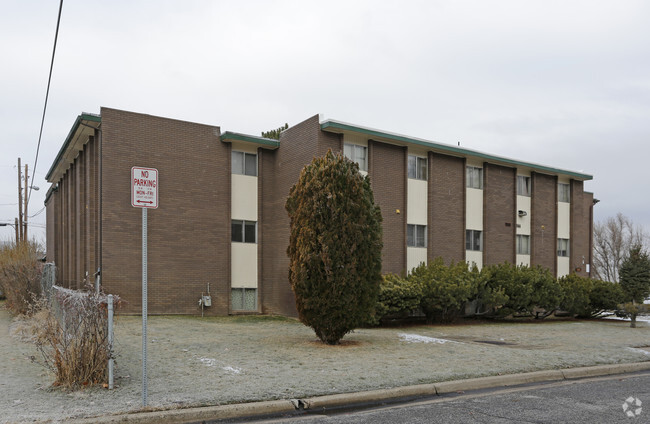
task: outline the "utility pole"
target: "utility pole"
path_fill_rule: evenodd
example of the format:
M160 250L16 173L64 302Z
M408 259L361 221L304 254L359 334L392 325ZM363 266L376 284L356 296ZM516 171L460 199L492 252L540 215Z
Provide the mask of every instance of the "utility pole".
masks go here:
M18 218L15 218L15 224L14 226L16 234L16 246L18 246L19 242L19 227Z
M19 236L19 240L22 241L23 239L23 222L22 203L23 205L21 180L22 176L21 171L21 160L22 159L18 158L18 206L19 210L18 219L19 220L18 224L17 229Z
M25 164L24 187L25 187L24 202L24 221L23 219L24 229L23 239L26 243L28 240L28 202L29 194L28 190L29 186L28 169L28 164Z

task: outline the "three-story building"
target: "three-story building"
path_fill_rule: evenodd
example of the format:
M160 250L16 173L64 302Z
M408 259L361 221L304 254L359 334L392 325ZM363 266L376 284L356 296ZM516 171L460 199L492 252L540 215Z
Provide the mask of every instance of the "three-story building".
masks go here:
M312 117L282 132L279 141L222 130L218 127L105 108L97 115L79 115L46 177L51 184L47 197L47 259L57 264L58 283L66 287L79 288L100 269L104 291L117 294L127 301L126 312L139 312L141 303L141 212L130 203L130 176L133 165L159 169L159 207L148 214L148 304L150 313L201 314L198 300L209 291L213 301L204 314L266 313L296 315L295 304L288 280L289 221L284 205L291 186L296 182L302 168L331 149L358 163L361 171L370 177L376 203L380 206L383 218L383 272L401 273L440 256L446 261L465 261L481 266L503 262L548 267L557 277L573 272L588 277L592 248L593 194L584 191L584 183L593 176L331 120Z

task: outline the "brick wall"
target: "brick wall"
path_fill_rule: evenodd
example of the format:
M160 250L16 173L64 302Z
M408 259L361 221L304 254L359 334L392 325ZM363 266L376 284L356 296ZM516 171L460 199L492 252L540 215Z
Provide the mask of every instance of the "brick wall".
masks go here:
M593 260L593 220L594 198L593 193L588 192L584 192L585 200L584 208L588 210L586 214L588 221L588 236L589 241L588 252L588 256L586 256L590 265L590 270L588 274L589 278L592 276Z
M531 265L538 265L550 269L554 277L557 273L557 177L534 172L531 175L532 194L531 199Z
M86 218L86 191L85 189L86 183L85 179L86 175L86 157L88 156L85 151L81 151L75 160L75 171L74 188L75 202L73 212L75 219L74 235L75 239L75 250L73 254L74 260L75 289L82 289L86 278L86 269L87 263L85 262L86 252L86 228L85 224Z
M461 261L465 259L465 185L464 181L465 171L465 159L429 152L428 159L428 243L427 260L431 261L438 257L442 257L446 263Z
M58 212L59 193L56 191L52 191L49 196L45 204L46 208L46 257L47 262L54 262L57 243L56 242L56 227L58 223L59 217L57 216Z
M288 280L289 259L286 252L289 244L289 218L284 206L291 187L298 181L301 170L312 161L316 153L326 148L327 142L336 144L338 137L321 134L318 114L288 129L281 134L279 150L273 151L264 151L261 156L264 173L260 174L262 183L262 200L260 207L262 226L262 236L265 241L261 248L263 269L261 285L263 302L262 313L297 316L294 296Z
M97 264L96 257L98 233L96 200L98 189L96 178L89 178L97 173L98 151L96 137L91 136L58 182L58 188L52 192L47 204L47 260L55 262L57 266L57 284L74 289L83 288L85 283L92 283Z
M380 207L383 219L382 273L403 273L406 269L406 222L407 212L406 208L407 200L407 151L405 147L392 145L372 140L369 140L369 172L375 203Z
M505 262L516 263L515 237L516 233L516 169L485 163L484 168L484 232L483 249L484 265L497 264Z
M590 263L591 232L590 225L590 208L592 204L592 198L589 193L584 193L584 186L583 181L571 180L570 185L570 244L569 251L571 260L570 265L571 270L582 276L588 276L586 269L586 264Z
M516 263L515 236L517 229L517 193L516 189L517 175L517 169L486 163L484 165L483 209L483 265L497 264L505 262Z
M119 295L128 302L125 312L137 312L141 310L142 209L131 207L130 192L131 167L138 166L157 168L159 172L159 208L148 212L148 306L150 314L166 313L195 314L201 312L197 302L209 283L213 306L205 309L205 314L228 314L230 294L230 145L219 140L220 130L216 127L102 108L102 238L102 280L105 290Z

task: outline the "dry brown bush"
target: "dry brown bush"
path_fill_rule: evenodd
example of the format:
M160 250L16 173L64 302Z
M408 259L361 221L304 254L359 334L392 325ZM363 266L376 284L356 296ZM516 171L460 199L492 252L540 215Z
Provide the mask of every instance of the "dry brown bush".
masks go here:
M102 384L107 381L107 364L112 352L108 339L107 296L102 293L97 294L93 291L78 291L54 287L51 303L44 301L39 302L38 311L32 314L31 323L23 326L23 332L31 332L28 338L34 343L41 354L45 365L54 372L56 379L53 385L71 389L75 389L91 385ZM114 303L119 304L119 299Z
M14 315L28 313L31 305L35 303L40 295L41 289L40 282L43 264L38 260L42 253L36 241L28 243L6 243L0 246L0 286L6 298L6 306Z

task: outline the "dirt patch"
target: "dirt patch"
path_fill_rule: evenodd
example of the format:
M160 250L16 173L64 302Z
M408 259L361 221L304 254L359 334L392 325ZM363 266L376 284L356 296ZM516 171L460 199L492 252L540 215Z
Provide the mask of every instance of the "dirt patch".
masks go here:
M502 346L512 346L517 345L514 343L509 343L504 341L500 341L480 340L474 340L475 343L482 343L495 345Z
M342 340L336 345L329 345L324 343L319 340L313 340L306 343L310 345L310 346L318 348L332 349L343 348L358 347L362 345L362 342L354 340Z

